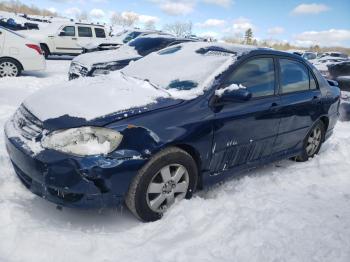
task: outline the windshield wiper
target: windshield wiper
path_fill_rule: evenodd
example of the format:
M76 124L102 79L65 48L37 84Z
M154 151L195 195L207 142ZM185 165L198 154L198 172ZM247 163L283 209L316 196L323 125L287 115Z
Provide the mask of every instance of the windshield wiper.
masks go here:
M138 79L136 80L144 81L148 83L153 87L158 90L161 90L165 92L170 95L171 95L169 91L166 90L166 89L159 86L155 84L148 79L144 79L133 76L126 75L124 72L120 71L120 72L126 81L128 77L131 78Z

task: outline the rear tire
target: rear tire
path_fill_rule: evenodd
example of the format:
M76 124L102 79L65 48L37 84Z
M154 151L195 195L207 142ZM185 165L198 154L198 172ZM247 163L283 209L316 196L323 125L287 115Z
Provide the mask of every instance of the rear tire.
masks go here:
M197 184L198 172L196 164L192 157L186 152L176 147L170 147L160 152L153 157L138 173L131 184L127 193L125 202L130 211L138 218L143 221L148 222L159 220L165 211L177 201L184 199L190 199L192 196Z
M326 132L324 123L320 120L314 124L314 125L309 132L303 142L303 150L302 154L296 157L295 160L299 162L303 162L307 161L311 158L318 154L325 139L325 132Z
M20 75L21 74L22 68L20 64L15 60L10 58L3 58L1 59L0 60L0 78L5 77L16 77Z

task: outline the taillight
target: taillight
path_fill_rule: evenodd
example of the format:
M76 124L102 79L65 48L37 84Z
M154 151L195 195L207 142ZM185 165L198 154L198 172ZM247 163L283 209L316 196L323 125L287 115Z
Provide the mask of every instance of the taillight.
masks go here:
M41 55L43 54L42 50L41 50L40 46L33 44L26 44L26 46L30 48L35 50L36 51Z

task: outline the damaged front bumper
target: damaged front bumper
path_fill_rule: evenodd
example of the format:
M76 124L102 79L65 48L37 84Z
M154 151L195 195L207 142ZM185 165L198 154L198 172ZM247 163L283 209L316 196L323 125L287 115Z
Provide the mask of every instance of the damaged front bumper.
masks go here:
M6 136L6 147L13 165L16 173L24 185L35 194L52 202L58 205L69 207L94 208L116 206L123 202L131 182L141 167L146 163L147 159L143 158L135 151L117 151L105 156L101 155L85 157L78 157L65 154L52 150L48 150L44 149L36 155L24 145L23 141L15 137L10 138Z

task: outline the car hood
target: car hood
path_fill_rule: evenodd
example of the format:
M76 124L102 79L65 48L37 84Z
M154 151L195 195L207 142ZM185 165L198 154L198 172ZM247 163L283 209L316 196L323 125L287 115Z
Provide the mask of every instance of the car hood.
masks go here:
M140 80L126 76L120 72L114 72L107 76L91 78L85 78L64 83L65 86L59 85L37 92L22 103L30 113L31 113L44 124L45 129L52 130L75 127L85 125L95 125L102 126L114 121L137 114L174 105L181 102L181 100L174 99L167 91L156 88L146 81Z
M116 50L111 50L103 51L88 53L80 55L73 59L72 63L73 62L80 64L84 66L90 70L94 65L107 63L114 62L122 60L128 60L137 59L141 57L134 48L131 47L127 45L125 45Z

